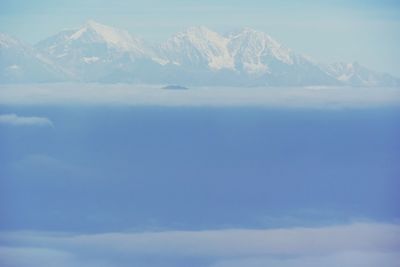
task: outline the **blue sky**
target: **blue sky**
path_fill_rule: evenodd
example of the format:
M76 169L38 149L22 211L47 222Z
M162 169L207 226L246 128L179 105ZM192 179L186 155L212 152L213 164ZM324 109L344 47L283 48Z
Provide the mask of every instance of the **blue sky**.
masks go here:
M9 0L2 0L0 12L0 31L8 32L28 42L34 43L65 28L77 28L90 18L109 25L124 28L137 35L152 41L160 41L174 33L189 26L204 25L221 32L225 32L246 26L265 31L295 51L307 54L319 61L329 62L336 61L357 61L373 69L387 72L400 76L400 54L398 50L400 42L400 4L396 1L361 0L351 1L225 1L184 1L180 0L166 1L103 1L85 0L58 1L42 0L37 1Z

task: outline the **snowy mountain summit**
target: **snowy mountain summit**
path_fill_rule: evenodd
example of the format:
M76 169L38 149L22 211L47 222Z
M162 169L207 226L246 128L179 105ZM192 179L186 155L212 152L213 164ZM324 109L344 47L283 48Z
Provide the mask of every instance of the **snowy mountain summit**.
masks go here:
M191 27L185 31L176 34L169 39L160 46L160 51L167 61L173 64L192 67L202 67L217 71L221 69L233 69L234 65L233 60L228 50L229 39L218 34L204 27Z
M222 35L205 27L192 27L176 34L160 44L156 45L150 44L126 31L91 21L89 21L79 29L62 31L46 39L31 47L5 34L0 34L0 83L19 82L34 82L71 81L94 82L120 82L166 84L246 86L301 86L320 85L383 86L400 86L399 80L387 74L377 73L355 63L320 64L303 55L298 54L281 44L266 33L247 28L226 35Z

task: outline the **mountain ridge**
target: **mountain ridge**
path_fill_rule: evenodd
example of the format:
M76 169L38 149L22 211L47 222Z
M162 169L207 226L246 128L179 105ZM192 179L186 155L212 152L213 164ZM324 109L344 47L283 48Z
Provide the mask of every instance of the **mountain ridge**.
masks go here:
M311 86L315 85L380 86L399 86L400 80L390 75L373 71L356 63L339 63L327 64L319 63L286 47L264 32L246 28L223 35L203 26L190 27L173 35L163 42L153 45L133 35L127 31L109 26L91 20L78 29L62 31L39 42L35 46L21 45L21 41L4 34L0 34L0 83L69 81L88 82L118 82L160 84L216 85L237 86ZM10 71L15 66L23 70L19 73ZM47 69L38 75L34 71L40 69ZM29 70L24 69L27 65L32 65ZM26 62L31 64L20 64Z

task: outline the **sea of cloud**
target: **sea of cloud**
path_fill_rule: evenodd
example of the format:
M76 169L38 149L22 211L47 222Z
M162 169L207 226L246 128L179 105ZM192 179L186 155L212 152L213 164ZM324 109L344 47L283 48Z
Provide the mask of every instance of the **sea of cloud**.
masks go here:
M400 88L325 87L257 87L253 88L223 87L207 87L191 88L187 90L173 90L161 89L162 86L147 86L120 84L36 84L32 85L0 85L0 105L35 105L48 104L52 105L79 104L99 105L166 106L244 106L306 108L348 108L384 106L400 106Z
M287 267L303 266L314 267L320 266L331 267L353 267L357 266L370 267L397 267L400 260L400 226L396 224L372 223L366 222L310 228L254 229L228 229L197 231L128 232L119 232L88 234L61 233L47 232L1 232L0 237L0 262L3 267L29 267L38 266L45 267L56 266L60 267L101 266L198 266L221 267L259 267L264 266Z
M29 116L20 116L16 114L12 113L13 114L0 114L0 124L6 125L19 126L53 126L53 125L52 121L45 117Z

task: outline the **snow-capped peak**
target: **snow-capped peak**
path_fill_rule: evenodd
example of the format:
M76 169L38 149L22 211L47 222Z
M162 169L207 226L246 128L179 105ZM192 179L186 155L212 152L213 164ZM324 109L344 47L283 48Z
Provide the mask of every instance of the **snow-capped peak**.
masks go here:
M325 66L325 70L331 75L339 80L344 82L347 81L352 78L355 74L359 65L357 62L348 63L342 62L336 62Z
M90 31L95 33L99 36L103 38L105 41L116 42L120 39L120 33L124 31L118 29L98 23L92 20L90 20L85 23L83 27L70 36L70 39L75 40L80 38L84 35L83 34Z
M198 27L192 27L182 32L176 34L163 44L162 48L167 58L172 62L179 65L186 65L190 64L199 65L206 64L210 69L215 70L228 69L238 71L243 71L246 73L260 75L270 72L270 63L274 61L289 65L294 64L295 58L292 52L267 34L250 28L244 28L240 31L234 32L226 36L221 35L203 26Z
M7 34L1 33L0 34L0 47L7 48L18 46L24 45L20 42L20 41L15 38L14 38Z
M182 32L176 34L164 43L161 47L169 59L176 64L186 64L191 63L196 65L207 64L211 69L216 70L222 69L224 68L233 69L234 65L233 59L230 55L227 46L229 39L203 26L198 27L192 27Z
M75 79L86 81L118 81L122 80L151 81L174 83L195 81L199 83L265 85L305 85L324 84L335 85L340 84L365 85L400 84L398 80L387 75L373 72L356 63L340 63L324 66L302 55L294 53L267 34L250 28L244 28L226 35L222 35L203 26L189 28L176 34L160 45L152 46L133 36L129 32L92 21L89 21L78 30L65 30L38 43L34 49L4 34L0 34L0 49L16 51L15 57L23 56L38 61L47 68L57 68ZM10 60L4 67L10 72L17 72L18 68L23 66L16 60ZM0 56L7 57L12 53L8 51Z
M190 39L194 42L196 42L198 38L203 38L211 40L217 40L221 39L221 37L218 33L211 30L204 26L195 26L197 27L192 27L188 28L184 31L177 34L175 35L181 37L186 37Z
M268 56L274 58L287 64L293 64L292 54L291 50L285 47L278 42L270 36L264 32L259 31L249 28L243 28L241 31L232 33L229 37L231 41L230 46L231 53L235 56L241 56L245 60L259 60L255 58L260 58Z
M75 32L70 36L70 40L77 40L81 39L85 42L104 42L111 46L128 51L132 50L136 52L143 53L143 41L139 39L134 37L127 31L104 25L96 22L90 19L83 27Z
M338 80L348 85L359 86L381 86L383 85L398 86L400 82L398 79L391 76L387 74L378 72L372 71L364 67L357 62L348 63L342 62L338 62L327 65L322 66L326 72Z

